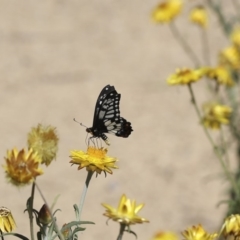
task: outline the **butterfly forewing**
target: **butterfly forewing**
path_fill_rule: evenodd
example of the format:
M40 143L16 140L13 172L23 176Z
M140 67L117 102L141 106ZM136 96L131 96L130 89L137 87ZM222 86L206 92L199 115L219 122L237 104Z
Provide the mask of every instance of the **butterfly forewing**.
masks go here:
M105 142L107 138L104 133L108 133L113 134L117 136L124 137L128 137L132 130L131 123L126 121L124 118L120 117L120 113L119 106L121 95L115 90L114 86L106 85L108 86L104 87L99 96L96 103L92 128L88 128L87 131L92 133L93 137L101 137Z

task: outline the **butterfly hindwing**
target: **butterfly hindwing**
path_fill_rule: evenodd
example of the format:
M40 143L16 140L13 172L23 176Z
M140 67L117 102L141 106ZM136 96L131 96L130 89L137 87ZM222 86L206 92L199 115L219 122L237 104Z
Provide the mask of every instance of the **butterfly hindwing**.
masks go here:
M107 138L104 133L114 134L114 135L122 137L128 137L132 130L131 123L126 121L124 118L120 117L120 111L119 106L121 95L115 90L114 86L106 85L108 86L104 87L100 93L96 103L94 115L92 128L88 128L87 131L92 133L93 137L101 137L105 142Z

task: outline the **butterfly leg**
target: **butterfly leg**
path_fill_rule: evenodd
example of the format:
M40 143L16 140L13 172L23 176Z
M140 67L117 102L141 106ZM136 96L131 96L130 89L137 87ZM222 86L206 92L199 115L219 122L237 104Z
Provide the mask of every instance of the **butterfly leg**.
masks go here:
M88 142L87 146L89 147L91 144L92 143L95 148L96 146L96 145L95 141L96 137L92 136L88 138Z

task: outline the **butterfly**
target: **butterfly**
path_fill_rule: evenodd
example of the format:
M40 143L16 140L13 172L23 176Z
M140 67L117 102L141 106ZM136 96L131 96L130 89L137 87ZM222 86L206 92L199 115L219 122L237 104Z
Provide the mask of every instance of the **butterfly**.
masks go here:
M105 134L106 133L110 134L114 134L115 136L127 138L133 130L131 126L131 123L124 119L125 118L120 117L120 113L119 106L121 95L115 90L114 86L107 85L101 91L97 100L94 113L93 124L91 128L87 128L86 131L92 134L92 137L96 138L100 138L104 140L107 145L110 145L108 138Z

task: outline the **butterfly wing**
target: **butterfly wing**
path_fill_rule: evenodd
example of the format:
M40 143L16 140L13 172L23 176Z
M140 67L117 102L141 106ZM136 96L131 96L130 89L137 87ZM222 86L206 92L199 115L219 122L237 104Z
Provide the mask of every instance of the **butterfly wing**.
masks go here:
M119 106L121 95L115 90L114 86L106 85L100 93L96 103L93 121L93 127L87 130L90 132L96 137L100 137L105 140L108 138L103 134L106 133L113 134L120 137L128 137L131 133L132 130L131 123L126 121L124 118L120 117L120 113Z
M117 93L114 87L115 86L112 86L108 85L104 87L100 93L96 103L93 121L93 128L97 128L101 129L101 127L105 127L103 125L103 121L107 112L107 110L109 110L113 109L114 99L117 94L120 100L121 95ZM119 102L118 103L119 105Z

